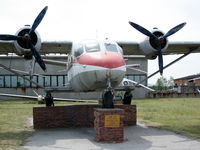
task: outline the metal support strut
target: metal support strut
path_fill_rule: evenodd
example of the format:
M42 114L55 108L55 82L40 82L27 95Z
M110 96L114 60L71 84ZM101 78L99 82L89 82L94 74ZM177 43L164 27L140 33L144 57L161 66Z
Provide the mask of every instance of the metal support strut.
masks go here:
M191 53L199 48L200 47L193 47L189 49L189 51L184 54L176 59L170 63L163 67L163 70L170 66L178 61L182 59ZM159 70L155 72L150 75L146 78L136 84L135 86L137 86L145 81L158 73L159 73Z
M102 107L105 108L114 108L113 99L114 101L114 95L112 91L112 88L110 79L108 76L107 85L108 86L106 91L103 92L102 97Z

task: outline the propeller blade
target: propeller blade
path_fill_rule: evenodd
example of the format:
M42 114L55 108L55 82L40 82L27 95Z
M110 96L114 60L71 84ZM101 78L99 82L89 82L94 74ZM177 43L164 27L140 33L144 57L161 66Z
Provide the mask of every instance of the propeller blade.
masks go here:
M130 21L129 20L129 24L137 30L142 33L149 37L151 37L157 39L157 37L149 31L143 27L137 24Z
M46 66L39 53L36 49L32 43L30 43L30 48L32 52L34 57L35 57L35 59L40 66L43 70L44 71L46 72Z
M162 76L163 73L163 58L161 50L158 50L158 59L159 71Z
M7 40L5 41L9 40L7 41L12 40L17 40L23 37L19 36L11 35L4 34L1 34L0 36L0 40Z
M29 32L29 34L32 34L40 23L45 15L48 8L48 6L44 7L43 9L36 18Z
M183 28L186 24L185 22L183 23L182 23L169 30L163 37L164 38L166 38L170 36L178 31Z

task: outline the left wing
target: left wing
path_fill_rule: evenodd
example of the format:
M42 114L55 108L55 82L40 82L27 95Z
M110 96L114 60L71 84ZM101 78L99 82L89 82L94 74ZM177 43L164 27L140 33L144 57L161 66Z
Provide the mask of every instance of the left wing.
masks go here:
M164 55L175 54L182 54L187 53L190 49L195 48L197 49L192 52L193 53L199 53L200 51L200 42L170 42L168 48L167 47L166 51L163 52Z
M187 52L192 48L196 48L197 46L197 49L192 53L199 53L200 51L200 42L170 42L167 49L164 52L163 50L163 55L179 54L183 54ZM140 43L128 41L119 41L117 42L122 48L125 56L126 55L144 55L144 54L140 48Z

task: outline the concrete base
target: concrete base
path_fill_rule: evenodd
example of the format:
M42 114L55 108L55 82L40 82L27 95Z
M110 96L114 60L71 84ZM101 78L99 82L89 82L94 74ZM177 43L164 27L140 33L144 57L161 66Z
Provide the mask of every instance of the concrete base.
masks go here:
M95 139L96 141L107 142L117 142L117 143L125 141L124 140L124 124L123 126L124 110L122 109L104 109L100 108L102 109L95 109L94 114L95 117L94 124Z
M78 127L93 127L94 125L94 109L97 108L101 108L101 106L99 105L68 105L66 106L45 107L34 107L33 110L33 124L35 129L59 128ZM136 105L115 105L115 108L119 108L124 110L124 125L136 125Z

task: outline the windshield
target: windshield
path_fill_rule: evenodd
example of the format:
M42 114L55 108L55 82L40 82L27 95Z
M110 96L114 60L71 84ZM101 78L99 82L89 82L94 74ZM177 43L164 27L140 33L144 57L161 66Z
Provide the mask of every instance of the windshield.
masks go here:
M105 43L106 50L109 51L114 52L118 52L118 50L115 44L107 43Z
M80 47L79 46L76 50L75 48L74 55L75 57L79 57L82 53L83 55L84 49L83 51L83 46L81 44Z
M95 52L100 51L100 48L98 43L94 42L90 43L85 44L85 48L86 52Z

